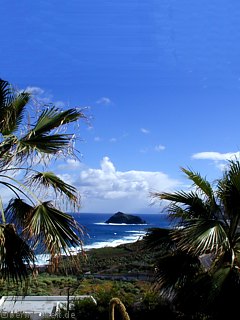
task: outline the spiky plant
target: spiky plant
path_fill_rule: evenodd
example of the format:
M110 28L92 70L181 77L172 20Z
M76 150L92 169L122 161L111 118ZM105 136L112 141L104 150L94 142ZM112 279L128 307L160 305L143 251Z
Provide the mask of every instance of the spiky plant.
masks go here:
M38 169L38 163L45 168L47 163L61 156L75 156L75 151L73 147L75 134L68 133L69 125L85 117L81 109L75 108L61 110L52 105L45 105L41 107L39 115L33 113L31 107L31 94L27 92L17 92L7 81L0 79L0 186L1 190L0 197L0 276L4 279L12 279L16 281L26 279L35 262L35 249L38 248L43 253L49 253L52 258L61 256L64 252L69 254L71 247L81 247L82 228L72 216L62 211L61 200L65 200L76 208L78 207L80 198L76 188L66 183L52 172L46 171L41 173ZM7 204L3 193L4 188L13 195ZM45 198L49 194L53 197L51 200Z
M237 159L229 162L222 178L212 185L198 173L189 169L181 168L187 177L193 183L190 192L180 191L170 193L158 192L151 195L159 200L168 202L167 209L170 218L175 220L177 227L167 232L168 240L165 234L150 230L145 240L147 246L152 248L153 244L168 242L167 250L158 261L156 279L156 286L160 293L188 312L205 312L215 316L215 320L219 316L232 314L233 307L237 302L240 292L240 184L240 163Z

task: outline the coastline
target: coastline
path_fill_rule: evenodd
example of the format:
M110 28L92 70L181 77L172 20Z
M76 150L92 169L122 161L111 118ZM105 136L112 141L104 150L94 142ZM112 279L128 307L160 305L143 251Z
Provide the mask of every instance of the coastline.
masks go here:
M114 248L125 244L129 244L137 242L137 241L142 239L142 237L147 233L145 232L139 232L138 235L126 237L121 239L114 239L110 241L104 241L106 242L101 241L93 242L92 244L88 244L84 245L84 243L82 248L72 248L71 251L71 255L78 255L76 254L83 252L81 251L85 251L87 252L93 249ZM36 262L36 266L39 267L47 266L49 265L50 255L48 254L37 254L36 257L37 258ZM67 256L67 254L63 252L62 256ZM131 233L131 231L128 232Z
M84 227L86 233L82 240L83 240L83 248L71 248L71 254L74 255L81 252L82 249L87 252L92 249L98 249L112 247L116 247L121 245L133 243L141 239L146 233L149 228L156 227L162 227L169 228L169 221L166 214L161 214L139 215L148 223L144 224L107 223L105 222L112 214L79 213L73 215L76 220ZM40 267L49 265L50 255L46 254L37 254L37 258L36 265ZM67 256L65 252L62 256Z

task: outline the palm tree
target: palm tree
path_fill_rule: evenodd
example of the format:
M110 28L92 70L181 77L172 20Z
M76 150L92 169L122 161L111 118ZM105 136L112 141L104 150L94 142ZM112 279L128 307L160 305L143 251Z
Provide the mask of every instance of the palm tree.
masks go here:
M190 192L180 191L171 193L161 192L152 193L153 197L159 200L168 202L167 209L170 219L176 222L176 227L164 233L154 230L150 230L145 239L146 246L150 247L154 244L158 246L168 242L168 246L157 263L156 286L161 294L169 299L186 312L202 312L212 315L214 320L220 318L224 315L234 314L240 291L240 257L239 253L240 245L240 162L236 160L229 162L222 178L217 181L215 185L211 185L208 181L199 174L189 169L181 168L187 177L193 183Z
M86 116L77 108L61 110L52 105L42 106L39 115L35 115L31 106L31 94L27 92L17 92L7 81L0 79L0 186L1 190L0 197L0 277L7 280L12 279L16 281L26 279L35 262L35 248L49 254L53 260L64 252L70 254L71 247L81 247L82 228L72 216L62 211L62 200L74 205L70 208L77 208L79 204L79 196L76 189L62 180L52 172L47 171L41 172L37 169L40 164L43 168L52 160L62 156L74 156L74 135L67 133L69 125ZM3 194L5 187L12 196L7 204ZM49 195L55 198L55 202L49 199Z

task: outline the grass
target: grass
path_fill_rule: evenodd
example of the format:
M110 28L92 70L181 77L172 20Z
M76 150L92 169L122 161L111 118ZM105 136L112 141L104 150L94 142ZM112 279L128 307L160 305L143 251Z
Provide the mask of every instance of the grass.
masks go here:
M131 293L135 295L138 294L144 294L145 291L150 289L150 284L141 281L133 282L116 281L95 279L84 279L80 280L76 277L72 276L66 276L66 277L42 273L35 279L30 279L27 285L20 286L12 283L9 284L3 283L0 290L0 295L23 295L27 293L27 295L68 295L68 293L71 295L97 295L103 292L114 292L123 294L127 294Z
M64 260L64 265L60 266L58 274L40 273L36 278L30 277L27 283L18 284L2 282L0 288L0 295L23 295L27 293L29 295L66 295L69 293L70 295L93 294L97 292L102 288L107 291L119 285L119 281L102 280L91 278L91 274L95 273L102 274L128 274L132 272L152 272L153 268L152 261L154 255L141 251L141 242L137 242L130 244L123 245L116 247L108 247L97 249L93 249L87 252L87 257L79 256L73 264L69 259ZM140 281L136 281L132 283L126 283L121 290L124 291L124 287L131 291L142 292L152 285ZM90 278L87 278L83 275L87 272L90 273Z

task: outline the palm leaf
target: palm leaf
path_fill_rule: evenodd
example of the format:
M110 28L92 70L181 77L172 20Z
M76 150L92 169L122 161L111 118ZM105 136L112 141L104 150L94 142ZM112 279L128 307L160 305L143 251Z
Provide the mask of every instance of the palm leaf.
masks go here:
M29 220L32 215L33 210L33 206L30 205L23 200L19 198L15 198L10 200L5 210L5 215L8 222L14 224L18 230L21 230L25 229L28 224Z
M14 158L14 149L18 143L18 140L16 136L12 135L10 135L0 143L0 167L3 168Z
M158 288L162 294L169 298L174 298L178 290L185 286L187 282L192 281L193 279L198 273L201 267L201 264L196 256L187 254L183 252L177 251L173 254L170 254L162 257L158 260L157 265L157 271L155 281L155 288Z
M181 215L184 215L184 217L188 217L188 219L202 217L208 217L212 214L209 207L204 201L197 193L192 191L188 193L184 191L178 191L180 192L170 193L154 193L152 196L161 200L166 200L170 202L170 205L166 207L170 215L176 216L178 219Z
M0 110L2 111L8 103L8 98L12 93L11 86L10 88L9 82L2 79L0 79ZM0 116L1 118L1 113Z
M215 202L213 189L212 188L210 183L198 173L195 172L191 170L183 168L181 168L181 169L194 184L194 186L197 186L199 191L200 191L205 194L208 198Z
M77 202L78 198L77 196L77 192L76 188L66 183L58 177L52 172L38 172L30 177L29 178L28 185L34 186L37 188L41 188L41 186L43 186L47 188L52 187L55 192L59 192L61 194L65 194L68 198L70 200L74 202Z
M149 250L168 251L169 249L173 247L174 243L171 238L171 231L170 229L158 228L149 228L146 234L143 238L143 245L145 249Z
M50 154L63 153L64 149L67 153L71 152L70 147L70 143L74 136L73 134L67 134L51 133L51 131L55 129L59 129L63 125L77 120L85 117L82 112L75 109L69 109L61 112L60 110L55 107L51 107L50 109L45 109L39 117L34 127L24 136L18 141L18 145L16 154L19 160L21 161L30 156L34 151L39 152L43 154Z
M191 282L181 290L179 291L178 300L182 310L186 313L192 314L197 312L212 315L211 319L234 319L235 317L234 313L236 312L235 308L239 301L240 287L240 281L239 272L227 266L223 266L216 270L213 274L207 273L200 274Z
M47 134L48 133L52 130L61 126L62 125L72 122L74 122L80 118L84 118L84 116L82 112L72 108L61 112L56 107L52 107L48 109L45 109L39 117L37 122L33 129L30 131L29 136L34 135L38 136L39 135Z
M233 239L237 230L239 226L240 216L240 165L239 161L234 162L230 160L229 165L229 169L225 172L223 177L218 183L218 197L220 198L225 210L225 219L230 219L229 234L229 238Z
M4 113L4 122L2 126L0 128L1 133L4 135L8 135L12 133L16 130L17 130L22 121L23 117L23 114L27 103L29 102L30 96L28 93L22 93L17 96L15 96L9 105L5 108Z
M72 216L62 212L53 207L50 202L45 202L35 207L33 211L31 218L28 223L26 231L29 235L29 237L34 239L35 247L41 246L45 252L49 252L52 256L60 254L64 252L69 253L69 250L73 247L82 247L81 235L83 234L83 231L79 224L74 220Z
M22 240L16 232L15 227L11 224L1 224L0 227L0 274L3 279L9 280L11 279L16 282L21 281L27 278L29 268L33 269L32 268L34 264L34 254L26 242Z
M226 251L230 249L230 244L226 233L222 225L219 221L215 220L198 220L194 221L190 221L182 230L173 230L173 240L177 241L178 248L184 251L189 252L193 252L194 254L201 255L207 253L211 253L218 254Z
M43 135L31 136L27 138L23 138L19 140L19 144L18 148L17 155L25 156L29 156L33 151L37 151L41 153L54 154L55 154L61 151L65 148L68 147L70 142L72 138L72 135L68 134L55 134L53 135Z
M0 132L4 135L8 135L12 133L17 129L23 118L23 112L27 103L28 103L30 98L30 94L25 92L18 94L16 93L8 82L0 79Z
M216 316L214 319L234 319L236 316L236 307L239 303L240 287L240 280L239 269L230 267L229 265L224 265L216 271L213 275L213 281L212 279L213 286L210 297L212 304L211 306L213 311Z

